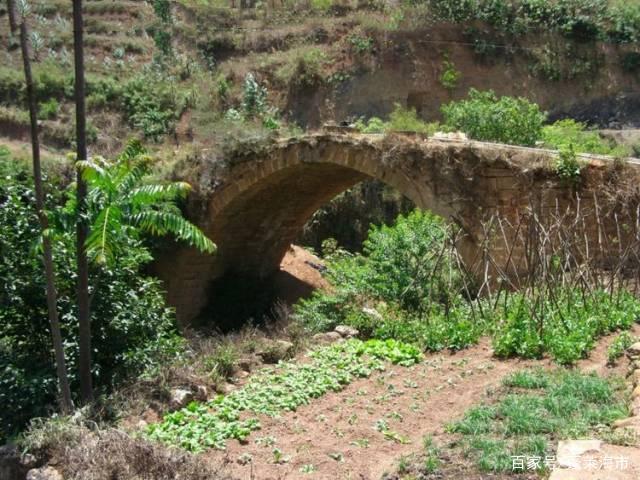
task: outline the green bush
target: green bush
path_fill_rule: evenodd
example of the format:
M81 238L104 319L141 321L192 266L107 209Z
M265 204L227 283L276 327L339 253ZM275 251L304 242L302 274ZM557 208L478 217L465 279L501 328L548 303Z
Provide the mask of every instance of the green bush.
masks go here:
M394 109L391 113L387 122L385 122L379 118L375 117L370 118L367 122L361 119L355 123L355 128L364 133L406 132L415 132L427 135L431 135L440 129L439 123L428 123L417 117L416 109L407 109L396 103Z
M506 0L423 0L417 0L413 3L426 3L434 20L468 24L479 21L491 26L499 33L511 35L519 35L529 32L556 32L568 38L581 42L608 40L619 43L634 43L640 36L640 4L629 2L610 2L606 0L560 0L552 2L545 0L521 0L517 2Z
M130 80L124 85L122 93L123 103L126 118L131 125L141 130L147 138L158 141L162 135L172 132L184 108L184 99L179 98L169 79L165 79L160 76L147 73L138 75Z
M461 76L461 72L456 69L454 63L447 59L443 63L443 70L439 78L441 85L448 90L454 90L457 86Z
M58 100L52 98L47 101L41 104L39 109L38 116L39 114L39 119L44 120L48 120L56 118L58 114L60 106Z
M626 153L624 149L608 141L601 138L598 132L587 130L586 125L571 119L563 119L542 128L541 139L546 147L554 149L560 149L571 146L577 153L588 153L610 155L618 155Z
M558 158L556 162L556 172L561 179L571 184L575 184L579 183L582 167L578 159L572 144L567 145L569 146L562 145L559 151Z
M543 125L547 115L539 109L538 105L534 104L523 98L504 97L497 97L493 91L481 92L471 88L467 100L454 101L442 107L445 125L449 128L462 131L472 138L478 140L523 145L533 145L540 139Z
M449 226L440 218L427 212L417 210L405 216L400 215L393 226L372 227L365 242L363 255L354 255L338 250L327 259L328 267L327 276L336 289L331 293L315 292L311 297L298 303L294 309L294 317L312 332L331 330L340 323L356 327L363 336L381 339L395 339L415 344L427 350L460 349L475 343L484 331L484 323L477 320L467 303L463 301L459 293L462 289L460 276L453 264L452 252L448 243L451 234ZM376 305L375 309L370 308L371 303Z
M0 178L0 224L3 234L0 238L0 338L0 402L4 406L0 415L0 439L4 439L20 430L33 416L44 416L56 407L57 386L47 314L43 270L38 246L39 232L34 205L34 194L26 173L20 172ZM173 314L165 305L159 282L142 274L140 268L152 258L141 242L132 242L114 267L95 268L91 272L91 283L95 288L92 293L92 317L94 373L97 388L101 391L108 391L114 384L166 360L183 349L183 341L176 333ZM69 371L75 389L78 357L77 326L75 299L74 239L73 228L68 228L54 239L55 264L57 273L58 307ZM53 189L47 200L48 205L61 204L59 189Z

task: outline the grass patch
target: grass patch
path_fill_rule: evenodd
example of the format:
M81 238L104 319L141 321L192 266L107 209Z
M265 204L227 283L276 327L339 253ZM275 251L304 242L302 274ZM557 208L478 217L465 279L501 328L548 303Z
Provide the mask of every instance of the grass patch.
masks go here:
M474 460L479 470L486 472L513 472L513 456L537 457L542 459L552 454L551 449L558 439L585 437L627 415L628 411L622 394L623 384L593 375L587 375L574 371L558 370L551 372L539 370L522 370L503 379L504 391L493 405L481 405L468 410L461 419L449 425L448 430L462 435L462 446L465 456ZM540 462L540 470L546 470L545 462Z

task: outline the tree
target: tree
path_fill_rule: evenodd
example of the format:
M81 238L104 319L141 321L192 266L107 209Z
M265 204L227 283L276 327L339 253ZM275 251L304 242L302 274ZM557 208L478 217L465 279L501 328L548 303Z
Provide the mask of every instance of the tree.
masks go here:
M15 0L7 0L7 8L9 21L10 29L12 35L16 33L18 29L18 25L15 4Z
M78 168L88 185L88 214L91 221L90 233L85 246L90 259L100 263L111 263L128 244L127 238L138 238L144 233L160 236L170 234L203 252L211 253L215 252L215 245L194 225L182 217L176 201L186 196L190 189L190 185L184 182L156 183L145 183L145 177L151 173L152 160L138 141L130 141L123 153L115 161L111 163L100 157L78 163Z
M34 180L36 195L36 209L42 233L43 262L45 271L47 306L55 358L60 394L60 405L62 413L69 413L73 408L62 339L57 311L57 294L55 286L55 275L51 242L48 233L49 225L44 203L44 190L42 178L38 125L37 121L38 111L31 65L28 40L29 34L26 18L30 10L27 0L20 0L19 6L20 22L20 42L26 86L27 97L29 112Z
M77 207L76 232L76 258L78 274L77 283L77 299L79 331L79 369L81 396L82 402L90 402L93 398L91 359L91 333L89 291L89 266L85 246L88 235L88 225L86 217L86 205L87 185L79 169L77 175L76 203ZM73 0L75 83L74 88L76 111L76 157L78 162L87 161L86 109L85 100L85 85L84 64L82 0Z

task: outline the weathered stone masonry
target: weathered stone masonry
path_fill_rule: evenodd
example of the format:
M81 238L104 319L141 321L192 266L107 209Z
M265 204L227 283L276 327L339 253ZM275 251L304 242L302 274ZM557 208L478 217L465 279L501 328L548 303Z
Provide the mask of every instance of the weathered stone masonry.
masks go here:
M202 255L189 248L178 248L158 263L158 271L168 290L168 300L176 309L179 321L187 322L194 318L208 302L212 280L230 272L265 278L277 270L286 250L315 211L338 194L364 179L375 178L384 181L412 200L418 207L428 209L459 224L467 234L463 251L470 258L474 253L474 245L478 244L482 220L496 210L513 219L533 205L541 215L560 207L565 208L574 202L574 190L559 180L553 172L554 155L550 151L476 142L427 139L409 135L384 136L379 135L329 134L324 133L279 141L265 152L244 155L233 159L228 167L212 181L213 188L202 211L194 215L194 219L219 247L216 256ZM591 160L583 175L585 205L589 201L608 167L602 161Z

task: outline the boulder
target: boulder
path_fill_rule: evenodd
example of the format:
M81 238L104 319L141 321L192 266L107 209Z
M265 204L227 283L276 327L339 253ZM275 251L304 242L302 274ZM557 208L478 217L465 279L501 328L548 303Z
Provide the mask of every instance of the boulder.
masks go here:
M628 418L621 419L614 421L613 426L613 428L626 428L634 425L640 421L638 418L634 417L626 417Z
M207 386L203 385L196 385L195 399L199 401L203 401L203 402L208 400L208 394L209 392Z
M21 461L20 455L16 447L9 445L0 446L0 479L5 480L23 480L25 477L25 473L26 469Z
M283 340L270 340L264 342L260 351L256 352L263 362L268 363L275 363L288 358L292 355L294 347L293 343Z
M575 469L580 467L580 457L586 453L596 453L601 451L602 447L602 441L598 440L568 440L558 442L556 465L561 468Z
M333 332L320 333L313 335L312 339L313 343L318 344L327 344L336 342L341 340L342 336L337 332L333 331Z
M359 331L356 329L352 327L344 325L340 325L335 328L335 332L337 332L341 337L345 338L349 338L356 337L359 335Z
M261 360L257 357L253 355L248 356L240 358L237 362L238 368L247 372L250 372L261 364Z
M184 407L195 399L191 390L183 389L178 389L173 389L171 392L170 407L173 409L179 409Z
M32 469L27 472L26 480L64 480L62 475L55 469L47 466L42 468Z

